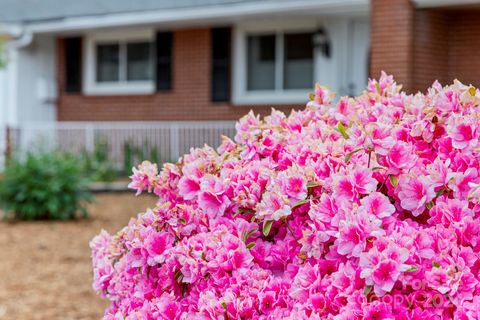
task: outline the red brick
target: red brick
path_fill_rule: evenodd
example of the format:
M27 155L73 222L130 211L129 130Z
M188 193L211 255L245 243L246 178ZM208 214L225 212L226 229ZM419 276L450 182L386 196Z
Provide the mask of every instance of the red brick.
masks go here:
M147 95L88 96L81 94L69 94L64 91L64 48L62 39L58 39L58 78L59 84L58 119L65 121L112 121L141 120L234 120L245 114L251 109L258 113L265 115L274 107L288 113L293 108L299 108L303 106L235 106L229 103L214 103L210 101L210 62L210 29L189 29L174 31L173 58L173 88L170 92Z

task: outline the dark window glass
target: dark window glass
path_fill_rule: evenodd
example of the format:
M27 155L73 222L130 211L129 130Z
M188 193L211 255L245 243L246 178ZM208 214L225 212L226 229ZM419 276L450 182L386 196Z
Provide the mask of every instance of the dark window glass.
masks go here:
M284 54L285 58L284 63L284 89L302 89L311 88L313 84L313 45L312 41L313 33L298 33L294 34L284 34Z
M97 73L96 77L98 82L119 82L119 59L120 49L118 44L100 44L96 46L97 52Z
M149 80L152 79L152 68L151 59L152 55L151 44L148 42L141 42L137 43L127 43L127 81Z
M263 35L259 36L248 36L247 41L247 90L271 90L275 89L275 35Z

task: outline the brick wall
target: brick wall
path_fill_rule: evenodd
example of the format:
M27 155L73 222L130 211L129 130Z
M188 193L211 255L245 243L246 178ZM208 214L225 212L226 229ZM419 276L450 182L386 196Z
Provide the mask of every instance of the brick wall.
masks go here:
M411 89L416 91L418 90L423 91L432 84L434 80L438 80L444 84L450 82L449 73L449 16L447 12L434 10L418 10L415 12L414 63L412 85Z
M379 71L384 70L394 75L398 82L404 84L404 88L410 92L423 91L431 85L434 80L438 80L443 84L449 84L455 77L467 84L480 85L480 60L477 55L480 50L480 8L470 8L463 10L459 7L439 9L422 9L414 8L410 0L372 0L371 29L372 50L370 74L374 77L378 77Z
M62 38L58 40L58 76L59 88L58 111L58 120L69 121L109 121L142 120L234 120L245 114L252 108L256 113L267 114L274 107L288 113L293 108L301 108L302 106L234 106L228 103L211 103L210 98L210 71L211 67L210 50L210 29L189 29L174 32L173 45L173 91L149 95L107 96L87 96L80 94L67 94L64 89L64 51Z
M394 75L397 81L403 84L406 90L410 90L412 86L413 54L413 32L414 9L410 0L371 0L371 56L370 73L371 77L377 78L382 70Z
M480 11L470 10L468 11L460 11L452 12L449 16L449 24L448 24L450 40L449 46L450 50L449 61L449 79L457 78L461 81L467 84L472 84L476 86L480 86Z

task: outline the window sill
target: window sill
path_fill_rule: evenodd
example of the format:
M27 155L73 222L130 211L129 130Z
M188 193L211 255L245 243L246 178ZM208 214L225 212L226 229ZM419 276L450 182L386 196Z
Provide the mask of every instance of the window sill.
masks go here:
M308 101L308 97L309 89L302 89L298 90L278 91L252 91L235 94L232 100L234 105L264 105L283 104L281 105L290 104L306 104Z
M153 94L155 91L155 87L154 83L149 81L145 82L141 82L129 83L97 83L91 86L86 86L84 89L84 94L87 95L140 95Z

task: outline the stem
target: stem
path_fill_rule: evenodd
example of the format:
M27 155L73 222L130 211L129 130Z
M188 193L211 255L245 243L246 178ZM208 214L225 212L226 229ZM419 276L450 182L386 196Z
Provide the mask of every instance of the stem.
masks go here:
M371 155L372 151L370 150L369 149L368 156L368 168L370 168L371 159Z
M287 220L285 220L286 225L287 229L290 233L294 239L296 241L297 245L301 245L300 244L298 240L293 232L290 227Z

